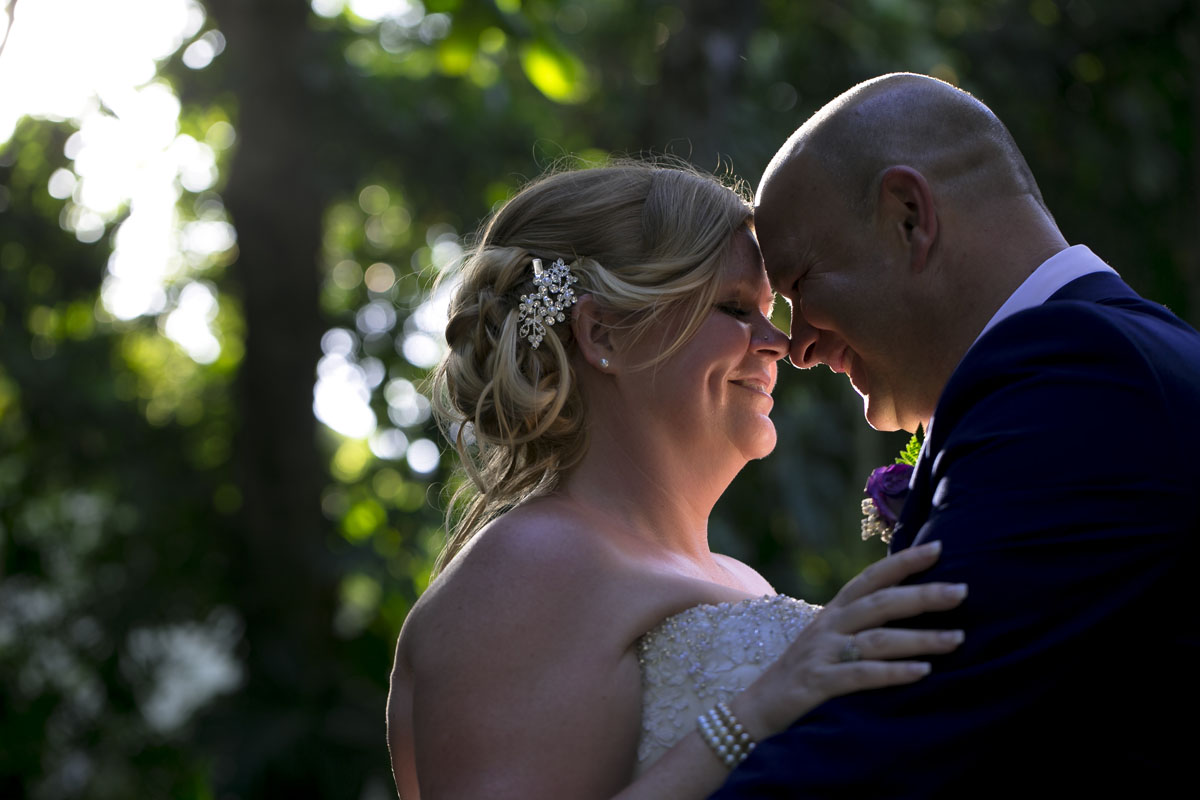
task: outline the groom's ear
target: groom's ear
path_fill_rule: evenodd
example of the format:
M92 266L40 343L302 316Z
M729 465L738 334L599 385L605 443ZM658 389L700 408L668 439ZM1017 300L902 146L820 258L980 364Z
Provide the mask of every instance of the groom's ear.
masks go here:
M880 211L888 228L896 234L909 252L910 266L914 272L920 272L925 267L938 231L938 220L932 192L928 182L920 172L907 166L894 166L884 170L880 187Z
M608 359L611 364L614 360L611 315L603 310L592 294L586 294L578 298L572 310L571 324L573 336L580 353L587 362L597 369L601 369L601 359Z

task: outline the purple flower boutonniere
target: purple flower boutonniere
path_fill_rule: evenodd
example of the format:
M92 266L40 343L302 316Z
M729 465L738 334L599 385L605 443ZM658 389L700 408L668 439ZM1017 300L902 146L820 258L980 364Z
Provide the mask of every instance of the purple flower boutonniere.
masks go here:
M861 503L864 516L862 523L862 536L864 540L876 535L884 542L890 542L893 528L909 491L909 480L913 470L912 466L905 464L894 464L878 468L870 474L864 492L866 496Z
M895 463L875 469L870 475L867 481L861 506L864 517L862 521L862 538L866 540L877 534L884 543L890 542L895 524L909 492L909 484L916 461L920 451L921 441L919 435L914 435Z

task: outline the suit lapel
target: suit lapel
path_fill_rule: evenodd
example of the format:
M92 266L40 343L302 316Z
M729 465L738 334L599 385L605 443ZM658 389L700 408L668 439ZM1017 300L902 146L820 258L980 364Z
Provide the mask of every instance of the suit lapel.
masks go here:
M905 549L911 545L913 540L928 517L930 506L931 459L926 457L929 447L928 437L922 447L921 453L916 463L910 485L910 491L893 530L889 550L893 553Z

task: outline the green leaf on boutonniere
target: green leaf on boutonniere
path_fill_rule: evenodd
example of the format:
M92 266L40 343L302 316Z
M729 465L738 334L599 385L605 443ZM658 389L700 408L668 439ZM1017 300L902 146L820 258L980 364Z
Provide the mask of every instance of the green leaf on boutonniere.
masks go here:
M898 464L905 464L915 467L920 452L922 441L922 428L918 425L918 430L913 435L904 449L894 461Z

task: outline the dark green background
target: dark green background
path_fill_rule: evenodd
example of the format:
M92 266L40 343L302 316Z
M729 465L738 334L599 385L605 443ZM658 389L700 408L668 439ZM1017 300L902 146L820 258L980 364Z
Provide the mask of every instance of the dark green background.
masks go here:
M420 379L424 372L398 355L394 342L432 281L431 244L465 239L496 202L562 157L670 153L754 184L779 143L822 103L859 80L896 69L932 73L979 95L1010 125L1069 241L1087 243L1140 291L1195 323L1200 320L1197 244L1197 115L1200 111L1200 26L1192 0L849 0L504 1L428 0L412 26L315 16L303 0L206 0L207 29L220 29L228 45L210 66L196 72L169 58L160 73L183 99L182 130L201 140L215 121L230 121L238 139L221 157L219 186L180 204L185 221L223 207L238 231L238 247L195 274L219 288L222 357L197 366L147 318L120 324L95 311L114 229L94 244L82 244L58 225L63 203L46 192L50 172L72 164L62 151L71 126L26 120L0 152L0 688L0 796L7 798L383 798L391 795L382 713L393 643L407 610L429 580L451 460L433 477L413 473L403 461L381 461L313 420L312 391L324 331L355 326L355 313L371 299L388 299L399 313L391 334L360 338L354 357L380 359L390 378ZM870 431L845 380L821 368L805 374L784 368L777 395L778 453L745 469L713 519L713 545L759 566L779 589L820 602L883 549L858 539L859 492L870 468L889 461L906 437ZM182 724L164 731L146 722L144 704L169 663L144 655L147 637L200 629L225 631L243 675L240 688L207 701ZM382 296L330 278L335 263L393 264L401 279ZM1104 438L1136 437L1138 421L1114 419ZM404 431L411 440L434 432L425 421ZM388 406L378 390L371 402L384 422Z

